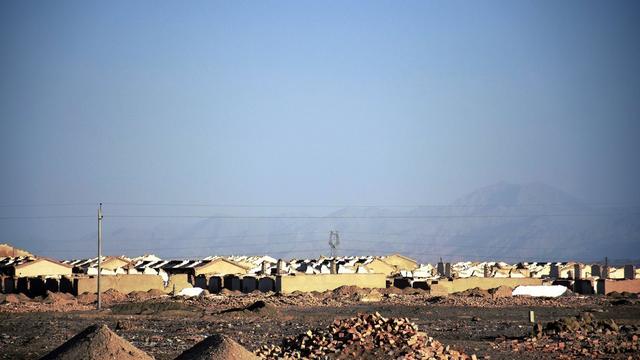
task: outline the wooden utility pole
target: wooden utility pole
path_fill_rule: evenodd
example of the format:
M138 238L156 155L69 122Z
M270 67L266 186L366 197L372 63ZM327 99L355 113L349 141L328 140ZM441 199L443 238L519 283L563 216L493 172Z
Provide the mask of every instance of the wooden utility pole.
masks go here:
M100 202L98 212L98 257L97 268L98 272L97 279L97 309L101 311L101 259L102 253L101 249L102 245L102 222L103 218L102 209L102 204Z

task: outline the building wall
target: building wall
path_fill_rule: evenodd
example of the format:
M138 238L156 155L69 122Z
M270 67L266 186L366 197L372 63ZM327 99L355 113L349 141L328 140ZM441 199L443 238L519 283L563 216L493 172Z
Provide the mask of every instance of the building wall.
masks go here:
M56 275L66 275L70 276L72 273L72 269L73 268L58 264L44 260L36 261L15 268L15 276L18 277L49 276Z
M475 288L486 290L502 286L513 288L520 285L542 285L542 279L534 278L493 278L473 277L471 278L461 278L450 281L440 281L436 283L435 282L430 285L431 294L436 295L446 295Z
M598 281L597 290L598 294L608 294L615 291L620 293L623 292L640 293L640 279L628 280L608 280L600 279Z
M382 274L318 274L316 275L276 276L276 291L283 293L291 293L295 291L303 291L303 292L332 290L342 286L357 286L363 288L386 288L386 275Z
M161 277L157 275L131 274L125 275L105 276L101 277L101 291L112 289L125 294L135 291L147 291L152 289L156 289L164 291L168 291L173 290L168 287L169 290L165 290L164 283ZM81 294L86 292L91 293L97 293L97 277L82 277L74 279L74 294Z
M190 283L188 274L173 274L169 276L166 288L164 290L169 293L175 289L176 293L181 291L182 289L187 288L193 287L193 284ZM161 278L163 277L157 276Z

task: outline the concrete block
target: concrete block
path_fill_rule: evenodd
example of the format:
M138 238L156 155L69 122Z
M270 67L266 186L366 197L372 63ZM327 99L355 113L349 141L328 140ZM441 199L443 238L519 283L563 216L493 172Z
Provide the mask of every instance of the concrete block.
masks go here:
M240 291L241 289L240 279L236 275L228 274L230 275L225 275L223 280L224 288L231 291Z
M241 278L241 291L244 293L250 293L258 289L258 281L255 277L251 276L245 276Z
M397 288L402 289L409 287L411 287L411 283L410 283L409 279L405 278L394 278L393 286Z
M418 289L429 290L429 286L427 282L428 281L413 281L411 285L412 285L413 288Z
M16 289L16 280L14 277L10 276L1 276L0 279L0 289L1 289L0 293L8 294L10 293L14 293Z
M208 280L206 276L204 275L199 275L195 277L194 283L194 287L198 287L204 289L208 289Z
M210 293L219 293L223 288L223 278L224 277L215 275L216 276L213 276L209 277L208 284L208 289Z
M62 276L59 281L59 291L65 293L73 293L74 291L74 283L72 278L64 276Z
M601 277L601 269L600 265L594 264L591 267L591 276L594 277Z
M44 279L39 277L30 277L29 279L28 277L29 296L33 297L45 295L46 291L46 287Z
M569 289L573 289L575 282L573 279L557 279L552 282L552 285L559 285L567 287Z
M16 292L16 279L12 277L6 277L2 280L3 284L3 293L7 294Z
M625 265L624 268L624 278L628 280L632 280L635 279L635 266L633 265Z
M47 291L54 292L59 292L60 290L60 282L58 279L54 278L47 278L45 281L45 286Z
M592 281L587 279L579 279L574 282L573 291L576 293L584 295L590 295L595 294L596 290Z
M258 284L258 289L262 292L276 291L275 290L275 279L276 278L267 276L259 279Z
M21 293L28 295L29 293L28 278L24 277L19 277L18 279L17 277L16 288L16 292Z

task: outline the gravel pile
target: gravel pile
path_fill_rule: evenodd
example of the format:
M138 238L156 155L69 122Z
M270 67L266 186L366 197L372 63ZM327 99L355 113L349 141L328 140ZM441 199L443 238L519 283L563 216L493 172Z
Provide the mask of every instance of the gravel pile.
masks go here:
M328 328L312 330L294 337L285 338L281 346L264 346L256 351L257 355L266 359L293 358L308 358L312 359L325 358L370 358L375 357L405 359L465 359L474 358L442 344L418 330L418 326L405 318L384 318L377 312L373 314L361 314L352 318L335 320Z

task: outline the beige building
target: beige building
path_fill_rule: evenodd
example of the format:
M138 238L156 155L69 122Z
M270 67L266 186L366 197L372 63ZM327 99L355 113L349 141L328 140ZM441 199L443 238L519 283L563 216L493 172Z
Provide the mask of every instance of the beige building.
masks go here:
M418 268L419 266L418 262L408 257L398 254L395 254L383 257L382 256L381 260L390 265L395 267L396 271L412 271Z
M388 276L392 275L393 273L397 272L396 267L378 258L376 258L370 262L360 266L364 267L369 273L375 273L384 274Z
M27 258L17 261L7 265L3 266L0 272L10 276L19 277L53 276L59 276L64 275L71 276L72 272L72 266L47 258Z
M236 274L240 275L247 274L249 270L253 268L253 265L236 262L222 258L217 258L201 265L194 267L195 276L201 275L222 274Z
M128 260L120 257L108 256L102 260L101 264L101 268L104 269L115 271L118 269L122 268L126 268L130 266L131 266L131 262Z

